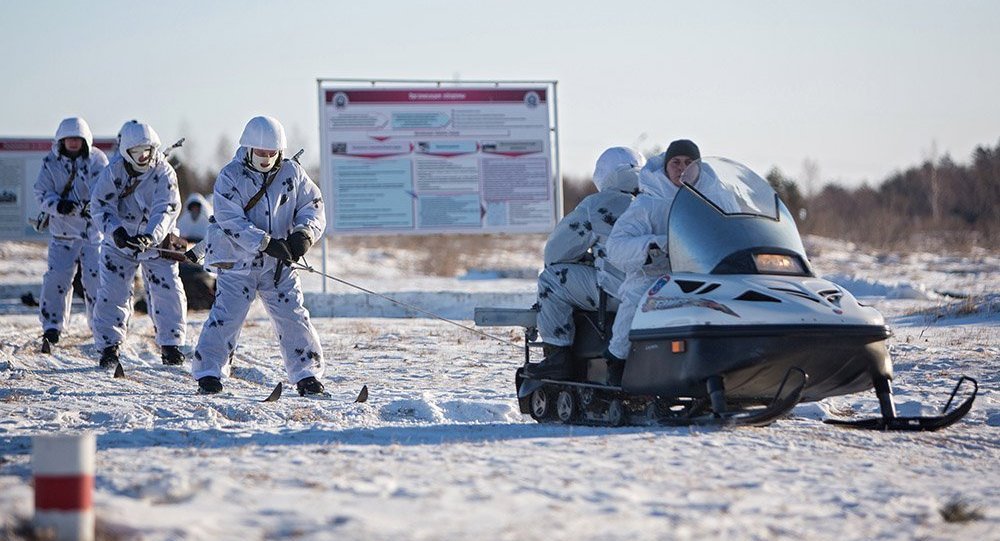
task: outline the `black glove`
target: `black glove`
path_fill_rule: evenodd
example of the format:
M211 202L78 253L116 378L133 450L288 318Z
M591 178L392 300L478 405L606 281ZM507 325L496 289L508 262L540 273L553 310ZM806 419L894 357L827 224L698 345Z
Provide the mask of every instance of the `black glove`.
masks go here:
M130 237L127 242L132 247L141 252L145 250L154 244L154 240L152 236L148 234L139 234Z
M76 206L75 202L68 199L60 199L57 204L56 209L58 213L63 215L70 214L74 210Z
M291 262L293 258L288 243L285 239L281 239L271 238L264 250L264 252L280 261Z
M312 241L305 232L300 230L293 233L288 237L287 242L293 260L297 260L303 256L309 250L312 245Z
M195 250L191 249L185 252L184 255L187 260L194 264L198 264L199 263L197 253L196 255L194 251Z
M119 227L114 231L112 235L114 242L117 247L122 249L126 248L130 237L124 227Z

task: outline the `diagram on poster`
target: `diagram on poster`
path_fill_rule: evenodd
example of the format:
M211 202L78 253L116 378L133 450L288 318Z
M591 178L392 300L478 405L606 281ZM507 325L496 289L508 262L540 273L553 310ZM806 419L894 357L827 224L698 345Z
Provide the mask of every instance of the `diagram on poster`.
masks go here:
M557 219L555 172L552 157L551 101L547 87L517 88L345 88L320 85L323 186L328 196L328 221L334 234L436 233L461 232L549 232Z

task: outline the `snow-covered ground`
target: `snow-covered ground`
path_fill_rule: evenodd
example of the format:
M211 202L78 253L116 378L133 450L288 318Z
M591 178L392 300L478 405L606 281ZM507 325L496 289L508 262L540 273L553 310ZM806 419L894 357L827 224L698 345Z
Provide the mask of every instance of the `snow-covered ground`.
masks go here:
M148 317L135 318L125 350L126 379L115 380L96 367L96 352L78 315L52 356L37 353L38 322L33 310L8 297L0 301L0 538L32 513L30 436L43 433L90 430L99 434L95 507L101 531L110 538L131 539L893 539L1000 539L1000 255L986 253L960 257L930 254L874 254L827 239L806 239L818 275L831 276L886 314L895 333L891 340L899 410L909 415L941 406L959 373L978 378L982 392L966 420L937 433L877 433L834 428L819 422L825 415L868 416L878 409L872 392L797 406L792 416L765 428L720 429L642 427L604 428L540 425L516 412L512 379L521 351L430 318L315 317L323 343L332 400L303 400L290 391L278 403L258 403L283 376L277 344L264 310L256 303L246 324L234 374L223 396L199 396L189 373L161 365ZM407 253L364 250L348 266L345 252L332 249L330 270L339 277L390 295L402 291L423 308L446 312L458 293L495 292L523 295L534 291L531 279L473 280L415 276L405 271ZM43 246L0 242L0 292L11 294L38 284L45 267ZM538 268L540 245L503 254L509 268ZM334 286L334 306L351 305L348 288ZM189 336L195 339L208 313L190 315ZM941 511L951 506L975 520L946 521ZM367 404L352 403L364 383L371 392ZM488 329L516 342L520 329Z

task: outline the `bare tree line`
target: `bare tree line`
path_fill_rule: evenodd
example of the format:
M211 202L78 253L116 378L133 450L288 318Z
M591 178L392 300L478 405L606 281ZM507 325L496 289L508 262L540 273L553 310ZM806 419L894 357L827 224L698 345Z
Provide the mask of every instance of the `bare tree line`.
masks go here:
M968 164L955 163L948 155L938 158L935 150L923 163L892 174L877 186L863 185L852 189L829 183L811 197L800 192L794 180L785 177L775 168L767 177L798 219L800 229L804 232L866 244L882 248L915 248L933 250L966 250L976 247L994 250L1000 248L1000 141L995 147L979 146L973 151Z
M837 238L881 248L968 250L976 247L993 250L1000 249L1000 141L995 147L979 146L972 153L968 164L958 164L946 155L939 158L933 149L924 162L893 174L876 186L865 184L853 189L829 182L819 190L819 165L815 160L805 159L800 180L787 176L777 168L771 168L766 177L792 212L802 233ZM564 178L564 208L569 211L584 197L596 191L589 178Z

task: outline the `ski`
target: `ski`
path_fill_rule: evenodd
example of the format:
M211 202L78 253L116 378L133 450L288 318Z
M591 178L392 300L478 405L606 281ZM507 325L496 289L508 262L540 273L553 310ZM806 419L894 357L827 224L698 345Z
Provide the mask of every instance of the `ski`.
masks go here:
M283 389L283 385L280 381L268 396L260 401L264 403L269 402L276 402L281 396Z
M824 423L836 426L859 429L886 431L935 431L949 426L961 419L969 412L978 393L978 381L967 376L961 376L950 395L939 416L906 416L884 415L880 417L856 420L838 419L824 419ZM955 399L956 395L966 380L972 384L972 390L961 403L949 411L949 408Z
M301 398L312 400L328 401L329 400L338 400L335 396L325 390L323 393L317 393L301 395ZM363 385L356 398L351 403L365 403L368 399L369 394L367 385Z

